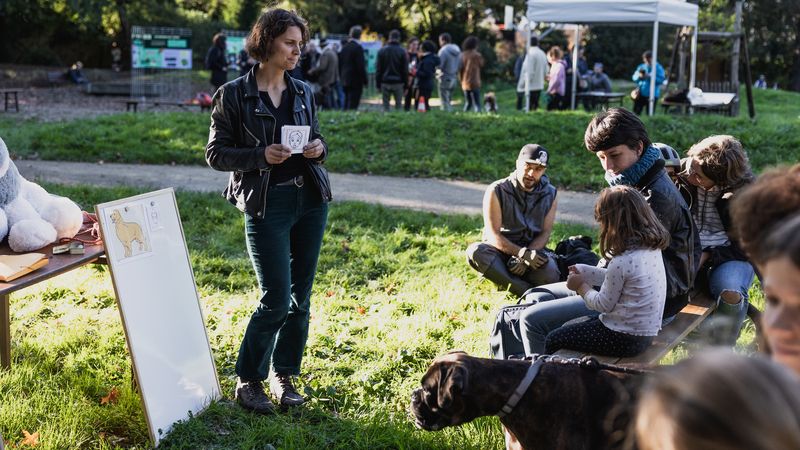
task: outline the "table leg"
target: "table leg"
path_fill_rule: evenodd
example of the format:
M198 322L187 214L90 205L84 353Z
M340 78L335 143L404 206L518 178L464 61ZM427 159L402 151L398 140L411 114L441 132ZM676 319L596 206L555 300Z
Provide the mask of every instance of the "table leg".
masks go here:
M18 112L19 112L18 101L18 94L19 93L15 92L12 94L14 95L14 99L15 111Z
M0 369L10 369L11 363L11 354L10 349L11 345L10 326L10 295L0 295Z
M5 91L4 96L4 109L7 113L8 109L9 97L9 93Z

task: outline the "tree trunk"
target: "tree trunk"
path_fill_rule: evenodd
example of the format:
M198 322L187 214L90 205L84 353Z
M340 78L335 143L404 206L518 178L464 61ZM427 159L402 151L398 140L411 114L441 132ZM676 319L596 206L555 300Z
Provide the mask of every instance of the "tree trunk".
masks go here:
M794 91L800 92L800 19L795 19L795 39L793 64L790 72L788 89Z
M118 37L118 43L122 53L121 65L123 70L130 67L128 65L131 60L130 24L128 19L126 6L127 0L115 0L117 12L120 22L120 29Z

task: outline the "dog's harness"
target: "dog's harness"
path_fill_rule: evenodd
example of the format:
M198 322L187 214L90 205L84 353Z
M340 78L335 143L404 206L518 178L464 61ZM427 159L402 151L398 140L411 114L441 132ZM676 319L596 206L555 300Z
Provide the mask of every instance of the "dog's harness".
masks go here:
M531 360L531 364L522 380L504 405L496 415L497 417L502 418L511 413L535 379L545 362L564 364L575 364L587 369L604 370L640 375L651 372L647 370L637 369L602 363L592 356L588 356L581 358L566 358L556 355L549 355L536 354L525 358Z

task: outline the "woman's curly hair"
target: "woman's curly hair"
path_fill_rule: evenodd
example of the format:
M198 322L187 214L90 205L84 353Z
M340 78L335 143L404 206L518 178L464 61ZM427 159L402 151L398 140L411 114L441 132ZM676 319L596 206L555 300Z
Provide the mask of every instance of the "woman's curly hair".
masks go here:
M309 33L306 21L295 12L282 9L270 9L263 12L254 25L247 39L246 49L249 55L255 59L262 62L267 61L272 52L272 46L275 39L279 36L286 32L288 28L294 26L300 29L302 36L302 43L305 44L309 39Z

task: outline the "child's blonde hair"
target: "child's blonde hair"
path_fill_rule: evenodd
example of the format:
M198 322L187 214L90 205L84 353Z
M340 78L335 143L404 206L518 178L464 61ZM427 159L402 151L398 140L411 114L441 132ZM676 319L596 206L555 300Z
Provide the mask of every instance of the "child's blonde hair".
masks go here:
M678 450L787 450L800 448L800 384L790 371L762 357L748 357L727 351L716 350L687 359L653 376L645 386L641 394L633 426L637 447L643 450L667 449Z
M602 256L609 259L630 249L641 248L662 250L668 246L670 236L647 203L643 195L633 187L622 185L605 188L600 194L595 206L594 216L600 227L600 251Z

